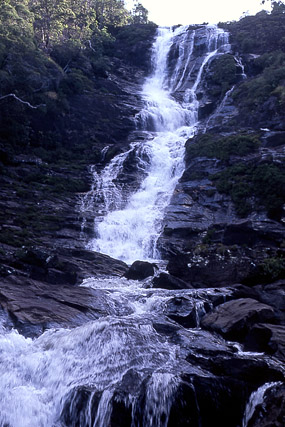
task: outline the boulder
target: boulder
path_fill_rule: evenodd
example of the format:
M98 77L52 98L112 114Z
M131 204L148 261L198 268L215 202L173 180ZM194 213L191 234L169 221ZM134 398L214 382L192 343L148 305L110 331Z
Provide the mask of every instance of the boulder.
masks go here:
M267 352L268 353L273 354L285 363L285 326L276 325L268 324L256 324L251 328L246 337L244 342L246 350L253 351Z
M248 427L267 427L271 426L278 427L283 427L285 420L285 385L281 383L278 383L267 389L264 395L262 403L256 406L254 411L252 415L247 424Z
M50 284L36 281L22 276L15 276L11 274L9 277L2 279L0 286L0 308L2 308L6 328L14 327L23 335L32 337L37 336L47 329L53 327L75 327L83 324L91 320L95 320L101 317L113 314L116 310L120 311L120 307L110 306L107 300L106 291L99 289L91 289L86 287L57 285L51 286Z
M13 266L18 269L25 271L31 279L44 282L53 285L69 285L80 284L84 278L92 276L103 275L108 275L121 276L128 268L127 264L121 261L112 258L106 255L83 249L57 248L53 250L49 250L38 247L22 251L19 256L15 259Z
M263 304L251 298L244 298L241 299L230 301L220 305L211 312L207 314L202 318L201 323L202 327L219 333L228 339L242 341L253 324L262 322L275 321L275 314L273 309L270 305Z
M284 291L285 287L285 280L280 280L273 283L265 285L258 285L253 288L257 294L256 299L263 303L271 305L274 309L276 314L278 323L284 325L285 325L285 295Z
M154 275L155 271L155 265L151 263L137 260L132 264L128 270L124 275L127 279L136 280L142 280L146 279L146 278Z
M152 280L153 288L159 288L171 290L185 289L192 288L192 286L188 283L187 283L180 279L164 272L163 272L158 276L154 277L153 282Z
M198 326L200 322L200 318L210 309L210 304L206 302L189 299L185 297L174 297L167 303L164 312L168 317L176 322L186 328L194 328Z

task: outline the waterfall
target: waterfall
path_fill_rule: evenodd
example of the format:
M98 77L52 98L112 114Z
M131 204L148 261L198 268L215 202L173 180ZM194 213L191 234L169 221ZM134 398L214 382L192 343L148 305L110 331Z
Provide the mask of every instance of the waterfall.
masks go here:
M174 30L170 28L159 28L153 47L152 57L153 71L151 76L146 79L141 95L144 101L144 107L136 118L137 125L145 134L146 140L133 143L128 151L115 157L100 174L94 171L94 183L92 192L96 192L95 200L102 199L102 215L97 215L95 221L95 238L88 244L88 248L130 263L137 259L144 260L153 260L161 258L155 246L161 231L164 211L169 202L178 181L183 172L184 164L184 146L187 139L195 134L198 121L198 111L199 103L196 96L206 64L216 55L224 52L228 47L228 35L216 26L205 26L195 30L189 30L187 26L181 26ZM141 181L137 189L128 193L120 178L124 173L124 168L128 162L137 162L137 179ZM178 49L178 58L174 65L170 64L170 53ZM201 36L205 42L197 55L195 40L200 40ZM177 100L182 93L184 94L181 101Z
M237 427L241 425L246 379L234 378L230 381L232 366L244 366L244 360L252 361L255 372L259 372L258 358L270 368L268 377L280 371L279 361L261 355L236 352L233 343L226 342L222 337L200 328L201 317L217 303L230 299L234 288L192 289L169 290L153 287L152 279L133 281L125 278L96 276L85 280L80 286L89 288L88 306L94 309L94 320L84 323L77 327L49 329L35 339L27 338L8 328L5 318L0 310L0 427L140 427L203 426L216 425ZM228 35L214 26L201 26L194 30L184 27L159 29L153 49L153 73L145 82L142 92L144 107L136 117L140 134L139 141L132 142L125 152L119 154L101 171L92 166L93 181L91 190L82 201L82 213L96 209L96 238L89 244L91 248L131 262L136 259L154 259L159 257L156 247L164 212L183 169L184 142L196 132L198 105L197 95L205 67L212 58L228 49ZM251 396L246 411L243 425L246 426L271 383L264 386ZM32 317L36 319L40 308L32 306ZM232 356L241 363L231 365ZM102 162L105 158L107 148L102 151ZM243 371L246 377L249 368L247 364ZM11 300L17 313L17 301ZM62 301L72 308L75 304ZM60 309L55 315L60 319ZM20 278L16 283L21 287Z
M243 419L242 427L247 427L250 420L254 414L255 411L258 405L262 404L264 400L265 393L270 389L277 385L282 384L281 382L274 382L270 383L267 383L258 388L257 390L252 393L246 407Z
M142 412L143 426L166 427L174 395L179 383L179 372L186 367L183 352L176 343L172 343L154 329L154 324L162 321L165 307L175 294L194 300L198 298L207 302L207 291L199 290L166 291L162 289L145 289L142 283L115 278L104 279L92 278L85 281L83 286L98 289L108 297L110 312L109 316L73 329L50 329L36 339L25 338L14 331L6 331L0 327L0 426L21 427L104 427L108 425L115 401L121 400L131 410L133 422L127 425L135 427L141 424L135 422L138 413ZM146 395L146 400L142 403L138 395L139 391ZM198 367L192 371L205 375ZM212 290L212 296L221 291Z

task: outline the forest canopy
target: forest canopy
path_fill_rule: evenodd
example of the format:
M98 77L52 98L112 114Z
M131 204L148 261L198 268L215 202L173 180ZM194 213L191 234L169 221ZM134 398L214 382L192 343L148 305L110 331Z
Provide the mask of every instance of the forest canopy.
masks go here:
M0 38L27 43L33 38L38 47L49 50L56 44L68 41L73 41L77 43L84 43L90 39L94 33L105 35L107 26L120 26L133 23L139 23L144 24L148 23L148 11L139 3L135 3L132 12L128 11L125 7L124 0L1 0L0 9Z

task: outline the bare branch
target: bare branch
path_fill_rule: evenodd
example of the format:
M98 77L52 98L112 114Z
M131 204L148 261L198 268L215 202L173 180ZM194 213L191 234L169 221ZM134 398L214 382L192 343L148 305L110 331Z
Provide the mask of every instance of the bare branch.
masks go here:
M0 100L10 97L12 97L16 99L18 101L24 104L29 105L27 106L33 109L36 109L42 106L46 106L46 104L40 104L36 106L31 105L29 102L23 100L18 97L13 93L9 93L11 94L8 94L4 96L0 97Z
M63 69L64 73L66 73L69 69L69 65L71 61L72 60L69 60Z
M91 41L92 40L88 40L89 47L93 52L97 52L96 51L93 47Z

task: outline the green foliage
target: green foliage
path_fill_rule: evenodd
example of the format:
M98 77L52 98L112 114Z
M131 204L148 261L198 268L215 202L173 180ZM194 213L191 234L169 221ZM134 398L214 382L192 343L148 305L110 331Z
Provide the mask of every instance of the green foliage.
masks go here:
M230 156L244 156L255 151L259 146L260 143L258 134L247 134L249 133L236 134L223 137L209 133L198 136L193 142L189 140L186 146L187 153L190 158L199 157L217 158L223 161L229 160Z
M14 42L16 41L24 45L31 43L31 38L33 34L33 16L28 7L28 1L26 0L22 1L18 0L1 0L0 5L0 39L5 40L8 42Z
M65 118L74 102L74 95L109 92L98 80L107 77L107 73L110 68L110 56L116 52L115 38L110 32L116 33L119 26L127 22L130 17L124 6L124 1L120 0L1 0L0 5L0 98L0 144L4 143L11 154L40 152L50 163L73 157L65 148ZM85 140L85 146L72 147L81 160L91 151L91 142ZM97 117L98 130L105 118ZM25 102L38 108L33 109L23 102ZM55 130L55 123L59 124ZM9 94L14 96L4 97Z
M143 25L136 25L132 24L118 28L114 33L115 37L118 42L124 42L130 46L134 46L140 42L149 39L154 34L157 27L154 23L150 23Z
M282 209L285 199L285 171L278 165L268 163L253 166L243 163L238 163L211 177L220 193L229 194L234 203L237 213L242 217L248 215L253 209L257 209L261 207L265 208L269 216L276 219L280 219Z
M284 4L280 2L274 2L272 13L269 14L263 10L254 16L246 16L237 22L225 23L221 23L220 25L231 33L231 41L234 45L235 49L241 53L251 53L262 54L265 52L271 52L277 50L285 50L285 33L284 35L285 21Z
M261 265L260 265L263 275L267 276L274 280L278 280L279 279L284 278L285 272L285 258L282 256L275 256L277 257L273 257L265 259Z
M216 229L214 228L209 228L207 231L206 235L203 237L202 242L204 244L211 244L212 242L212 240L216 232Z
M148 11L140 2L136 3L132 11L131 22L131 23L136 24L147 24L148 22Z
M233 92L232 97L243 111L248 112L253 110L260 105L261 105L268 99L273 96L276 100L276 108L279 108L283 106L285 101L285 89L284 85L285 79L285 53L279 51L268 54L265 54L260 57L255 59L254 63L255 69L261 72L258 76L247 81L242 84Z
M229 54L217 56L210 64L210 71L208 81L208 91L210 95L217 96L224 96L227 91L235 84L237 80L237 76L236 72L237 70L235 61L234 56Z
M71 69L70 71L62 81L60 87L60 88L64 93L69 94L76 93L78 94L83 92L84 91L88 90L92 90L92 84L90 80L85 76L81 70L75 69Z

